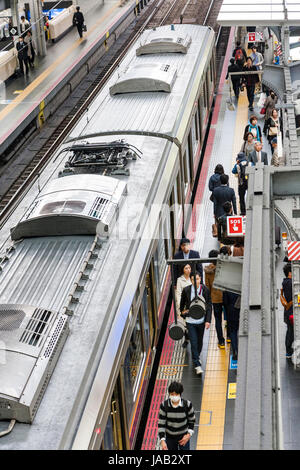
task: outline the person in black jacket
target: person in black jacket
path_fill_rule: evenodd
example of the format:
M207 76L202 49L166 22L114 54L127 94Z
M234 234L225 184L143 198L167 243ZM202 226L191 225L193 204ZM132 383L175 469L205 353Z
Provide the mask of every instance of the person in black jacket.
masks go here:
M292 347L294 340L293 312L293 304L292 283L292 279L291 264L289 263L284 266L283 270L285 275L282 284L282 292L283 296L287 303L286 307L284 307L284 322L286 323L287 327L286 335L285 340L286 354L286 358L291 358L293 353L293 349Z
M238 99L240 90L241 75L231 75L231 80L234 93L236 98ZM226 81L229 77L229 74L238 72L241 70L239 66L236 64L234 59L232 57L230 60L230 65L229 65L226 77Z
M235 293L227 291L223 291L223 302L226 313L227 325L227 333L230 337L233 356L232 357L233 360L237 360L238 350L238 332L239 328L240 308L240 296Z
M195 294L195 283L193 273L191 276L192 285L185 287L182 292L180 307L181 315L185 318L191 345L192 359L195 369L197 375L204 373L201 367L200 356L202 350L204 330L210 327L212 312L212 304L209 290L206 286L202 284L202 278L198 272L196 274L196 292ZM189 309L192 301L196 296L196 294L201 297L205 300L205 309L206 311L205 316L199 319L195 319L189 316Z
M73 25L76 25L77 27L80 38L82 38L82 33L83 29L84 19L82 12L80 12L80 8L78 5L76 8L77 11L74 13L73 18Z
M247 56L246 52L244 48L242 48L240 41L236 42L236 46L232 54L232 56L234 59L240 70L243 66L245 61L247 60Z
M18 52L18 57L21 73L24 74L24 66L25 64L27 74L29 73L28 56L28 46L24 41L23 35L19 37L19 42L17 42L16 47L16 48Z
M235 193L233 189L228 186L229 176L223 173L220 177L221 186L214 189L213 194L214 209L214 213L216 220L225 213L224 211L223 204L227 201L232 202L233 210L234 214L237 214L236 199Z
M243 82L246 86L247 93L247 97L249 102L249 106L250 111L253 111L253 106L255 90L255 86L256 84L259 80L259 78L257 74L251 74L247 75L244 75L242 79ZM243 71L246 72L253 72L257 70L256 66L253 65L253 61L251 57L248 57L246 63L243 67Z
M198 251L192 250L190 248L190 240L187 238L182 238L180 241L179 248L178 252L174 255L174 259L191 259L200 258L200 255ZM175 287L176 287L178 276L179 278L182 272L182 266L178 265L174 265L174 279ZM202 279L203 275L203 268L201 263L197 263L196 265L196 269L200 274Z

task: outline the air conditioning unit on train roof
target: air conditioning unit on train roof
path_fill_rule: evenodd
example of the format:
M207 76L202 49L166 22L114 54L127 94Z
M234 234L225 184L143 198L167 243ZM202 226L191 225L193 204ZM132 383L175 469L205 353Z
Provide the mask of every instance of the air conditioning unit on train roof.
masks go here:
M119 210L127 193L127 187L126 183L115 178L101 175L71 175L56 179L51 181L28 209L23 219L11 231L12 240L31 237L70 235L98 235L104 237L108 237L118 215Z
M186 54L192 41L191 36L187 35L183 37L178 36L178 31L172 31L164 32L163 36L161 31L152 31L136 50L136 56L151 54L174 53L179 53Z
M47 386L69 331L67 315L61 314L51 311L26 305L1 304L0 309L0 404L0 420L13 419L27 424L32 422Z
M169 93L171 92L177 76L177 70L168 64L154 63L140 63L128 68L118 79L114 85L110 87L110 94L112 95L130 93L153 92L161 91Z

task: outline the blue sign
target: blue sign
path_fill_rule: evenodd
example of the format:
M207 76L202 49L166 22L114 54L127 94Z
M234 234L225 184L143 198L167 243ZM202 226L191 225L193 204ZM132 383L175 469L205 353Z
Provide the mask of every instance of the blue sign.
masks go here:
M237 360L233 360L232 357L232 355L230 355L230 369L237 369Z

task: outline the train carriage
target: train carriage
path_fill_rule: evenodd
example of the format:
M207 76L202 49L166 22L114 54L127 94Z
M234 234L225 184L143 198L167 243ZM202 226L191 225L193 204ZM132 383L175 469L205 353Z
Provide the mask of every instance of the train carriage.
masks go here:
M132 47L116 71L48 165L23 199L0 233L3 254L0 266L0 310L1 348L6 360L0 363L0 418L11 421L15 427L0 440L1 447L8 449L127 449L134 448L170 286L170 273L165 261L175 253L175 240L181 237L185 203L189 204L199 162L215 88L215 34L211 28L193 25L176 25L174 30L169 26L146 31Z

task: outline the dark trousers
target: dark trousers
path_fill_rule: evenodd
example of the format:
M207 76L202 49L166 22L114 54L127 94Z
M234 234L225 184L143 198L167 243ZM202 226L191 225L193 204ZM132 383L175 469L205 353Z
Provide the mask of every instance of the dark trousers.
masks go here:
M233 353L237 353L238 351L238 338L239 322L237 321L231 321L230 324L230 333L231 345Z
M190 440L187 442L185 446L183 446L179 445L178 441L181 440L182 437L178 438L175 438L166 436L166 443L169 451L175 450L173 451L182 450L190 450Z
M247 95L247 96L249 103L249 107L253 107L254 95L255 89L255 85L246 85Z
M219 343L225 342L224 341L224 339L222 327L222 303L213 303L213 308L215 319L215 326Z
M78 23L79 24L76 24L78 32L80 37L82 37L82 29L83 25Z
M234 93L237 99L239 97L240 87L240 81L238 80L232 80L232 85L234 92Z
M247 185L243 184L238 186L238 190L240 205L240 209L241 215L245 215L246 213L245 195L247 190Z
M204 331L205 327L205 323L199 324L192 324L187 322L186 324L188 329L188 333L190 341L191 346L192 360L195 367L196 367L200 366L200 362L199 357L202 350L203 340Z
M287 327L287 328L285 340L286 353L289 354L293 354L293 350L292 346L294 341L294 329L293 324L291 324L288 320Z
M26 68L26 73L30 72L29 71L28 58L26 59L20 59L19 57L18 61L19 60L20 69L22 74L24 74L24 64Z

